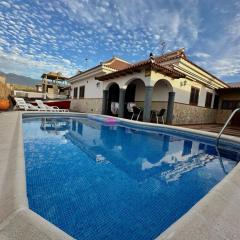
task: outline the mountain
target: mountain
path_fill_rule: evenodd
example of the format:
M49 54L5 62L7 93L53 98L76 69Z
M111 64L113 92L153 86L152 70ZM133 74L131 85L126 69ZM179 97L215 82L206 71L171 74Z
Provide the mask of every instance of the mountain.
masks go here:
M2 76L6 77L6 82L8 83L12 83L20 85L31 86L33 86L39 83L42 83L40 82L42 81L38 80L28 77L24 76L15 74L13 73L5 73L0 71L0 76Z

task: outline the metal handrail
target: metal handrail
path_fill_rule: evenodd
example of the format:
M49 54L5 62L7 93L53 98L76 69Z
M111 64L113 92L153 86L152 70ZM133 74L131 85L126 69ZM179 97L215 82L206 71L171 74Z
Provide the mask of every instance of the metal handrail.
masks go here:
M217 146L219 142L219 140L221 136L228 124L232 119L235 114L239 111L240 111L240 108L238 108L234 110L228 119L223 127L219 133L217 137Z

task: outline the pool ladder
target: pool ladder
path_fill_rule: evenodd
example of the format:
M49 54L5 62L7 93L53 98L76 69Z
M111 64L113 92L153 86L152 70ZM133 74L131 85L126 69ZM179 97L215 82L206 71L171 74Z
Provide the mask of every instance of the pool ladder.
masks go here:
M219 140L222 134L229 123L232 119L235 114L239 111L240 111L240 108L236 108L238 109L235 109L229 117L225 124L219 133L217 137L217 142L216 143L218 147L219 141Z

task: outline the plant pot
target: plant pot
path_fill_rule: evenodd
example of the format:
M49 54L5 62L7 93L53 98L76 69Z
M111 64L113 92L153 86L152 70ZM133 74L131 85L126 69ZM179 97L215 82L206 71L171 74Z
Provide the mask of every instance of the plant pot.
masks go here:
M3 110L8 110L10 106L9 100L7 99L0 99L0 111Z

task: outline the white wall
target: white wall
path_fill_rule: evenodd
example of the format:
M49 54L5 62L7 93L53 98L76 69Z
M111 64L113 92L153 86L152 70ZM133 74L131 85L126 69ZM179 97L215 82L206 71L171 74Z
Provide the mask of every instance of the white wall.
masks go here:
M92 73L91 76L81 77L82 79L72 84L72 97L74 87L85 86L85 99L99 99L103 97L103 89L107 89L110 84L114 82L118 84L120 88L126 88L129 83L133 79L140 78L146 83L144 85L141 81L137 82L135 100L138 101L144 101L145 95L145 89L145 85L151 85L153 86L155 84L154 88L152 101L168 101L168 92L173 91L176 93L175 98L175 102L186 104L189 104L190 98L191 88L192 86L196 87L200 89L198 106L205 107L206 95L207 91L213 93L212 104L213 107L215 92L216 91L205 86L198 82L183 78L177 79L173 79L162 74L158 72L154 72L151 74L151 78L145 77L145 72L136 73L132 75L128 75L113 79L101 82L96 80L95 76L100 74L99 69L94 76ZM167 80L172 87L167 86L166 83ZM79 89L78 94L79 96ZM103 72L100 73L103 74Z
M84 98L102 98L103 96L103 83L99 81L97 81L94 77L90 77L83 80L79 80L78 82L72 83L71 97L72 95L73 97L73 92L75 87L85 86L85 94ZM79 95L79 88L78 90L78 97ZM98 86L97 84L98 82Z
M209 92L213 94L211 107L213 107L213 103L215 95L215 91L206 87L202 86L200 90L199 96L199 100L198 105L199 106L205 107L206 97L207 92Z
M197 107L198 106L205 107L206 96L207 92L209 92L213 94L212 102L211 106L213 107L213 105L215 94L215 90L209 88L199 83L188 80L182 79L176 79L178 80L173 80L175 81L174 86L174 90L176 93L175 97L175 101L179 103L189 104L191 91L191 87L195 87L199 89L199 98ZM185 85L184 86L184 81L187 84ZM182 82L182 86L181 84Z
M126 89L129 83L133 81L135 79L140 79L144 81L145 83L145 85L150 85L150 79L144 75L144 71L139 72L141 73L135 73L131 75L122 76L118 78L113 78L115 79L105 81L103 82L104 86L104 89L108 89L108 88L111 84L112 83L116 83L118 84L120 88L124 88Z
M139 80L139 81L136 82L136 88L135 97L135 101L144 101L145 97L145 87L144 83Z
M169 83L164 80L162 80L158 81L155 85L153 90L153 94L152 101L168 101L168 93L171 91L173 91L172 87L171 87Z

